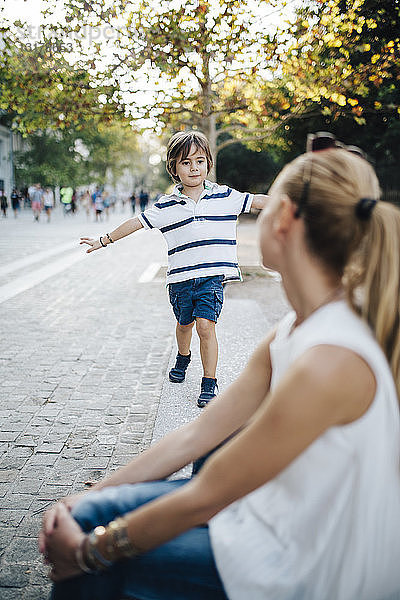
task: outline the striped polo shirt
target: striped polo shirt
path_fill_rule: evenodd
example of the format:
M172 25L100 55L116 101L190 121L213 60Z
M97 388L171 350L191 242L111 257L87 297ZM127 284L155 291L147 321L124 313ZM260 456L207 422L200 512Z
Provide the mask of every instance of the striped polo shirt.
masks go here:
M239 192L226 186L204 181L204 190L197 202L183 194L181 183L176 186L171 194L163 196L152 206L137 216L145 229L157 228L161 231L166 241L168 249L168 266L166 283L169 284L196 278L223 275L225 280L242 280L237 257L236 227L239 214L250 211L253 198L252 194Z

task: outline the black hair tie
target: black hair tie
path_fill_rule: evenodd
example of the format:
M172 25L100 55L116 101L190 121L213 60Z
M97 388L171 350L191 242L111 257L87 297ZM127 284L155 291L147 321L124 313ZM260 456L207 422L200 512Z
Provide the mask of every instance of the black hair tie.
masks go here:
M368 198L361 198L357 203L355 207L355 213L357 217L361 220L366 221L370 219L372 211L377 203L377 200Z

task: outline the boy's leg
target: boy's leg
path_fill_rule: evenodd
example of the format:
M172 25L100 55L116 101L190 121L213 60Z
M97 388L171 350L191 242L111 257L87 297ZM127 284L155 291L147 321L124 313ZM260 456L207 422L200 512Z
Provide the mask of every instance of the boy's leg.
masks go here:
M178 383L182 383L185 378L186 370L191 360L190 343L191 345L192 330L194 323L193 311L194 305L192 301L193 284L191 280L169 285L169 295L174 314L177 320L176 331L176 337L178 349L175 365L169 372L169 378L171 382Z
M216 335L215 326L221 311L223 302L223 285L222 287L223 276L215 276L196 280L195 308L193 313L196 318L196 327L200 340L200 350L204 373L201 385L201 392L197 403L200 408L206 406L208 402L214 398L217 392L216 368L218 359L218 344Z
M178 350L181 355L186 356L190 355L190 348L191 344L192 332L194 321L187 325L182 325L177 321L176 328L176 337Z
M196 320L196 328L200 341L200 352L203 369L203 376L209 378L215 378L218 359L218 344L215 327L216 323L207 319L198 317Z

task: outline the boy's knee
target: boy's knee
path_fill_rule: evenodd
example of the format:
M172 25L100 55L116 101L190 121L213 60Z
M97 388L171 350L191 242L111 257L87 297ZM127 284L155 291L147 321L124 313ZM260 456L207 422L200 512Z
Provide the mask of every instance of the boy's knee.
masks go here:
M182 331L180 332L185 332L192 329L194 325L194 321L190 323L185 325L181 325L178 321L177 326L178 330Z
M196 321L196 329L198 334L200 338L207 338L213 336L215 331L215 324L214 322L207 319L201 318L197 318Z

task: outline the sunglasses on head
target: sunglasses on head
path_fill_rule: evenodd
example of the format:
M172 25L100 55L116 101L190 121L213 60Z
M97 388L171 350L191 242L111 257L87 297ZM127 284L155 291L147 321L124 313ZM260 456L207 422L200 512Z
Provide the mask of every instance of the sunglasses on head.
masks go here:
M314 134L308 134L307 138L306 149L307 152L317 152L336 148L343 149L364 159L367 160L367 157L363 150L356 146L351 145L347 146L342 142L338 140L334 135L328 132L318 132ZM307 203L308 197L312 174L312 159L305 168L303 179L303 187L301 195L295 215L296 219L300 217L306 203Z
M315 152L335 148L339 148L344 149L365 159L367 158L365 152L357 146L351 145L346 145L342 142L338 140L334 135L328 132L318 132L314 134L308 134L307 138L306 151L309 152Z

